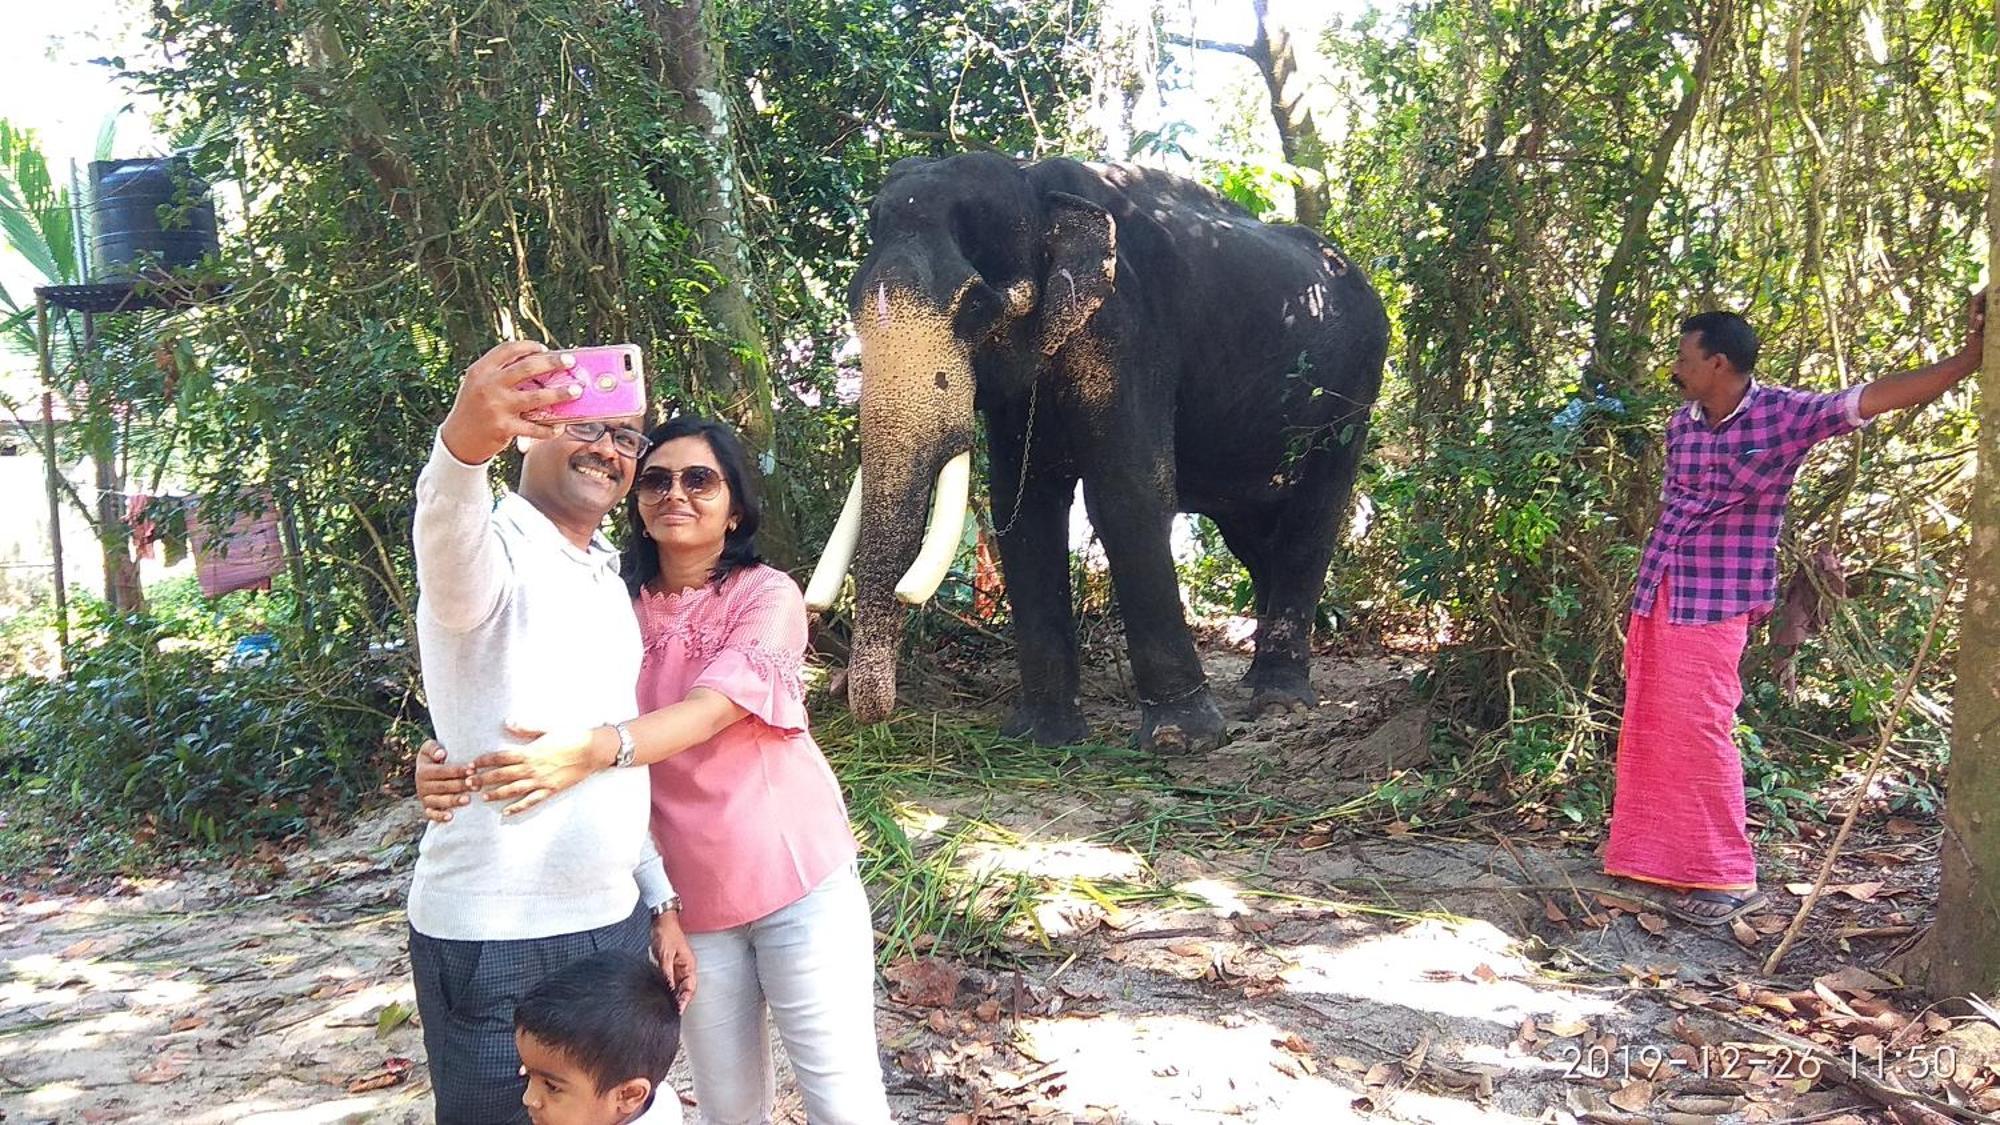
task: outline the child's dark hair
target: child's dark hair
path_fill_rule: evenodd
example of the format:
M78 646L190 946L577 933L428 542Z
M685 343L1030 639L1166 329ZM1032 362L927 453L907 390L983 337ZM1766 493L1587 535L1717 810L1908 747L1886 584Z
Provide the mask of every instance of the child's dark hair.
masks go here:
M754 540L761 523L761 506L750 471L748 454L734 430L722 422L682 413L653 428L646 434L650 450L682 437L700 437L707 442L726 481L737 526L725 535L722 554L709 578L716 587L737 571L758 565L762 560ZM626 499L627 533L621 561L621 574L633 598L661 572L658 547L646 534L635 487Z
M675 996L658 968L642 955L607 949L585 956L543 979L523 997L515 1008L515 1028L571 1059L593 1078L600 1095L634 1077L646 1077L658 1088L663 1082L679 1046L679 1011Z

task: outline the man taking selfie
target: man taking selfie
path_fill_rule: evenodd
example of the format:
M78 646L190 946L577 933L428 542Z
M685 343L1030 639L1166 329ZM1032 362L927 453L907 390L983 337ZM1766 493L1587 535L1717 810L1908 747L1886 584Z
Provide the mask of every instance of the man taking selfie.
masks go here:
M420 595L417 612L422 675L434 729L456 763L518 741L509 732L616 724L635 717L641 642L615 553L597 532L605 516L625 495L646 444L637 417L544 426L524 416L578 395L577 385L543 387L538 381L569 369L572 357L526 341L496 345L467 370L418 481L414 541ZM408 901L411 960L439 1125L479 1125L527 1121L514 1029L515 1001L545 977L595 950L653 951L671 981L691 976L693 964L675 909L678 905L648 831L650 787L645 769L604 770L530 810L507 816L498 803L474 802L425 829ZM516 439L526 447L518 487L495 502L488 474L490 460Z

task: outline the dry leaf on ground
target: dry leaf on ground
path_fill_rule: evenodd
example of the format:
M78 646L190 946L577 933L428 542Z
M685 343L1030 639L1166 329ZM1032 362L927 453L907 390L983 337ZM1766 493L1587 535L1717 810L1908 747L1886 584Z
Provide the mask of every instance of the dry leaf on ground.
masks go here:
M411 1059L402 1057L392 1057L385 1060L381 1068L353 1079L347 1084L346 1089L349 1094L358 1094L395 1086L407 1080L413 1064Z
M1860 967L1850 965L1815 978L1815 985L1822 985L1837 992L1849 994L1862 993L1874 993L1892 990L1897 986L1880 976Z
M1653 1096L1653 1083L1637 1079L1626 1080L1622 1087L1610 1095L1607 1100L1615 1107L1633 1113L1642 1112L1649 1107Z
M930 1007L946 1007L954 1003L963 972L961 967L942 958L905 958L893 963L882 972L891 987L892 999L907 1006Z
M58 957L64 960L79 960L87 958L105 949L109 944L106 939L93 937L82 939L69 945L59 952Z
M160 1056L146 1066L132 1072L131 1077L133 1081L145 1084L160 1084L173 1081L181 1077L185 1072L183 1060L173 1056Z

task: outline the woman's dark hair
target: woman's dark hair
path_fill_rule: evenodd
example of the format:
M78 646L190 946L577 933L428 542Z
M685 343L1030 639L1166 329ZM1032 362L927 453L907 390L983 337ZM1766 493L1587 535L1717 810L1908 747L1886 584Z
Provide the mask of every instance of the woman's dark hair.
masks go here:
M726 534L720 559L709 577L712 584L718 586L736 572L762 563L754 541L761 522L761 509L749 471L748 456L739 438L728 425L713 420L685 414L671 418L648 431L649 451L679 438L698 437L705 439L727 482L736 527ZM657 543L646 535L635 487L626 499L627 535L621 561L621 576L633 598L661 572Z

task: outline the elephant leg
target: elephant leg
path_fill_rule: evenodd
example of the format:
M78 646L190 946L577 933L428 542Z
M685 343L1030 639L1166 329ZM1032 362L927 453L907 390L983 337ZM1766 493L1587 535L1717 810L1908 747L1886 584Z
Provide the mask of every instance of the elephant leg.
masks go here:
M1314 701L1309 682L1304 677L1287 675L1276 670L1283 667L1275 646L1264 643L1272 628L1271 602L1278 583L1276 572L1286 564L1285 553L1275 541L1274 520L1268 511L1217 519L1224 542L1249 573L1253 592L1253 614L1258 623L1253 661L1242 681L1252 694L1251 716L1303 707Z
M1067 465L1030 463L1026 488L1021 485L1020 436L990 430L991 494L1003 578L1016 645L1022 691L1001 732L1011 737L1027 737L1042 745L1069 745L1087 741L1090 731L1080 708L1078 656L1072 602L1068 546L1068 512L1078 477ZM1038 443L1035 456L1045 456Z
M1357 433L1349 443L1322 445L1305 454L1309 461L1299 467L1295 486L1279 508L1267 543L1270 592L1260 611L1253 662L1245 680L1252 692L1252 710L1261 713L1307 710L1318 702L1310 679L1311 631L1324 590L1329 563L1339 537L1363 440Z
M1227 740L1227 725L1214 702L1184 616L1169 540L1173 509L1170 472L1147 472L1144 466L1117 465L1085 478L1084 491L1091 522L1105 548L1141 705L1139 745L1144 750L1171 753L1213 749Z
M1268 519L1238 513L1227 517L1214 517L1214 521L1226 546L1245 568L1251 581L1253 596L1252 615L1261 621L1266 612L1271 591L1272 576L1270 569L1270 528Z

